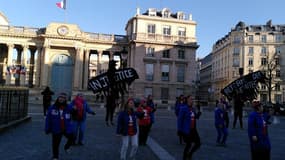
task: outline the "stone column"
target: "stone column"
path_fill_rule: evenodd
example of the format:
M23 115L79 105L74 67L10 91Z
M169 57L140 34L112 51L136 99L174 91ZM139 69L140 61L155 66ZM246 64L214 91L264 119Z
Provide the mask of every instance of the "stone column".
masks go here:
M83 72L82 68L83 56L82 57L83 53L83 49L81 48L75 48L76 52L75 57L74 75L74 79L73 88L79 90L77 89L81 89L82 77L82 70Z
M23 51L22 55L23 53L23 58L21 64L20 80L20 85L23 86L25 85L26 79L26 72L27 62L28 46L26 45L24 46L23 47Z
M31 87L34 85L34 77L35 61L35 56L36 48L30 48L30 53L31 53L30 57L30 61L29 72L28 86Z
M101 51L97 51L97 70L96 75L102 74L101 73L101 69L102 69L101 65L101 61L103 52Z
M41 71L42 61L42 57L44 49L40 46L37 46L38 53L37 56L37 61L35 65L36 69L35 70L35 86L39 88L41 85L40 81L41 79Z
M84 65L83 63L84 68L83 83L82 81L83 85L82 87L84 90L88 90L87 89L89 74L89 58L90 50L88 49L86 49L84 55Z
M48 86L49 78L49 54L50 48L49 46L45 46L42 53L43 53L41 59L41 68L40 75L41 79L40 81L41 87Z
M7 63L7 67L10 67L12 66L12 60L13 54L14 44L7 44L8 48L8 54ZM11 78L12 74L11 72L11 68L10 68L10 72L8 73L7 71L6 78L6 83L5 81L6 85L10 85L11 83Z
M16 71L15 84L16 86L20 86L21 67L22 55L23 49L22 47L20 48L16 48L17 52L16 67Z

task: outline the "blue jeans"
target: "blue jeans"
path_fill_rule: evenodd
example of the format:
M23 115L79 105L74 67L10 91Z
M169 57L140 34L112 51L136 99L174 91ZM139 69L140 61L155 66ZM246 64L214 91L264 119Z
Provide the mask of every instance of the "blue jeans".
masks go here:
M218 136L217 134L217 138L216 142L219 143L225 144L227 139L228 133L228 131L226 127L225 126L221 127L217 125L215 125L216 127L217 132Z
M83 143L85 130L86 126L86 125L85 121L74 121L74 142Z

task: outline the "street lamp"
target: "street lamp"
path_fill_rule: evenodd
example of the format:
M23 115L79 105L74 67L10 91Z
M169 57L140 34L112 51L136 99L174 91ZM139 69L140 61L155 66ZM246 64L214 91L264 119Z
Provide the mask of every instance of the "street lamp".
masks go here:
M126 63L128 56L128 52L124 46L123 49L120 53L121 60L122 64L122 68L125 68L127 65L127 61Z

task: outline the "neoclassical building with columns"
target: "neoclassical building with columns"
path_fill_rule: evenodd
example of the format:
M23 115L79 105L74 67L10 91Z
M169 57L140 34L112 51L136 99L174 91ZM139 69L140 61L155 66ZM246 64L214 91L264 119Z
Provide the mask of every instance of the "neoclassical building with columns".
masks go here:
M93 77L108 70L108 63L110 59L118 60L118 66L120 66L120 53L124 48L128 50L127 66L135 69L138 73L140 78L133 83L128 89L131 96L139 97L151 94L157 102L167 103L171 103L175 101L175 97L181 94L188 94L193 93L193 83L196 77L190 75L195 75L196 51L198 47L196 39L196 22L192 20L192 15L187 16L182 12L172 13L169 9L165 8L160 11L152 8L141 14L138 8L136 15L127 22L126 29L126 35L118 35L94 33L86 32L82 31L78 25L72 24L51 22L48 26L41 28L37 28L17 26L10 25L7 17L0 12L0 84L5 85L26 86L35 89L41 90L49 85L57 94L60 92L66 92L70 97L80 91L81 92L91 93L87 87L88 80Z

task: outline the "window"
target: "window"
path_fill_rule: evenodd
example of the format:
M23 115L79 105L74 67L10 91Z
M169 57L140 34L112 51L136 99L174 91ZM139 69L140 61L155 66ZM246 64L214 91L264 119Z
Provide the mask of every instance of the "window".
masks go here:
M280 70L276 70L276 77L279 78L281 77L281 73Z
M241 40L240 41L240 37L236 36L235 35L233 42L235 44L239 44Z
M261 55L264 55L262 56L266 55L267 51L267 48L266 47L262 47L261 50Z
M281 101L281 94L275 94L275 101L276 103L280 103Z
M267 63L267 58L261 58L261 65L266 65Z
M249 35L248 37L248 41L249 43L253 43L254 42L254 38L253 35Z
M277 58L275 58L275 65L279 65L280 64L280 60L277 56Z
M151 81L153 81L154 73L154 65L152 64L146 64L146 80Z
M163 13L163 17L166 18L170 17L169 16L169 11L164 11Z
M280 91L281 89L280 88L280 84L276 83L278 84L275 84L275 91Z
M280 35L275 35L275 42L277 42L278 43L282 41L282 36Z
M162 57L165 58L170 58L170 50L168 49L166 50L164 50L163 53Z
M163 26L163 35L170 36L171 34L171 27L169 26Z
M146 51L146 56L150 57L154 57L154 53L155 49L156 48L148 47Z
M179 65L181 66L177 66L177 82L184 82L185 78L185 66L183 65Z
M149 87L145 87L145 89L144 94L146 98L148 95L153 95L153 88Z
M240 48L234 48L233 51L233 55L239 55L240 51Z
M249 58L248 64L249 66L253 66L253 58Z
M248 53L251 57L253 55L254 51L254 47L249 47Z
M149 24L148 27L148 34L155 34L155 24Z
M161 66L161 80L164 81L169 81L169 72L170 68L169 70L169 65L165 64Z
M261 37L261 41L262 43L266 43L267 41L267 36L266 35L262 35Z
M240 63L238 58L234 58L233 61L233 67L239 67L239 63Z
M182 27L179 27L178 30L178 36L185 37L186 35L186 28Z
M169 89L167 88L161 88L161 99L164 100L168 100L169 94Z
M181 49L179 49L178 52L178 59L185 59L185 51Z
M179 13L177 18L181 20L184 20L185 19L185 15L183 13Z

